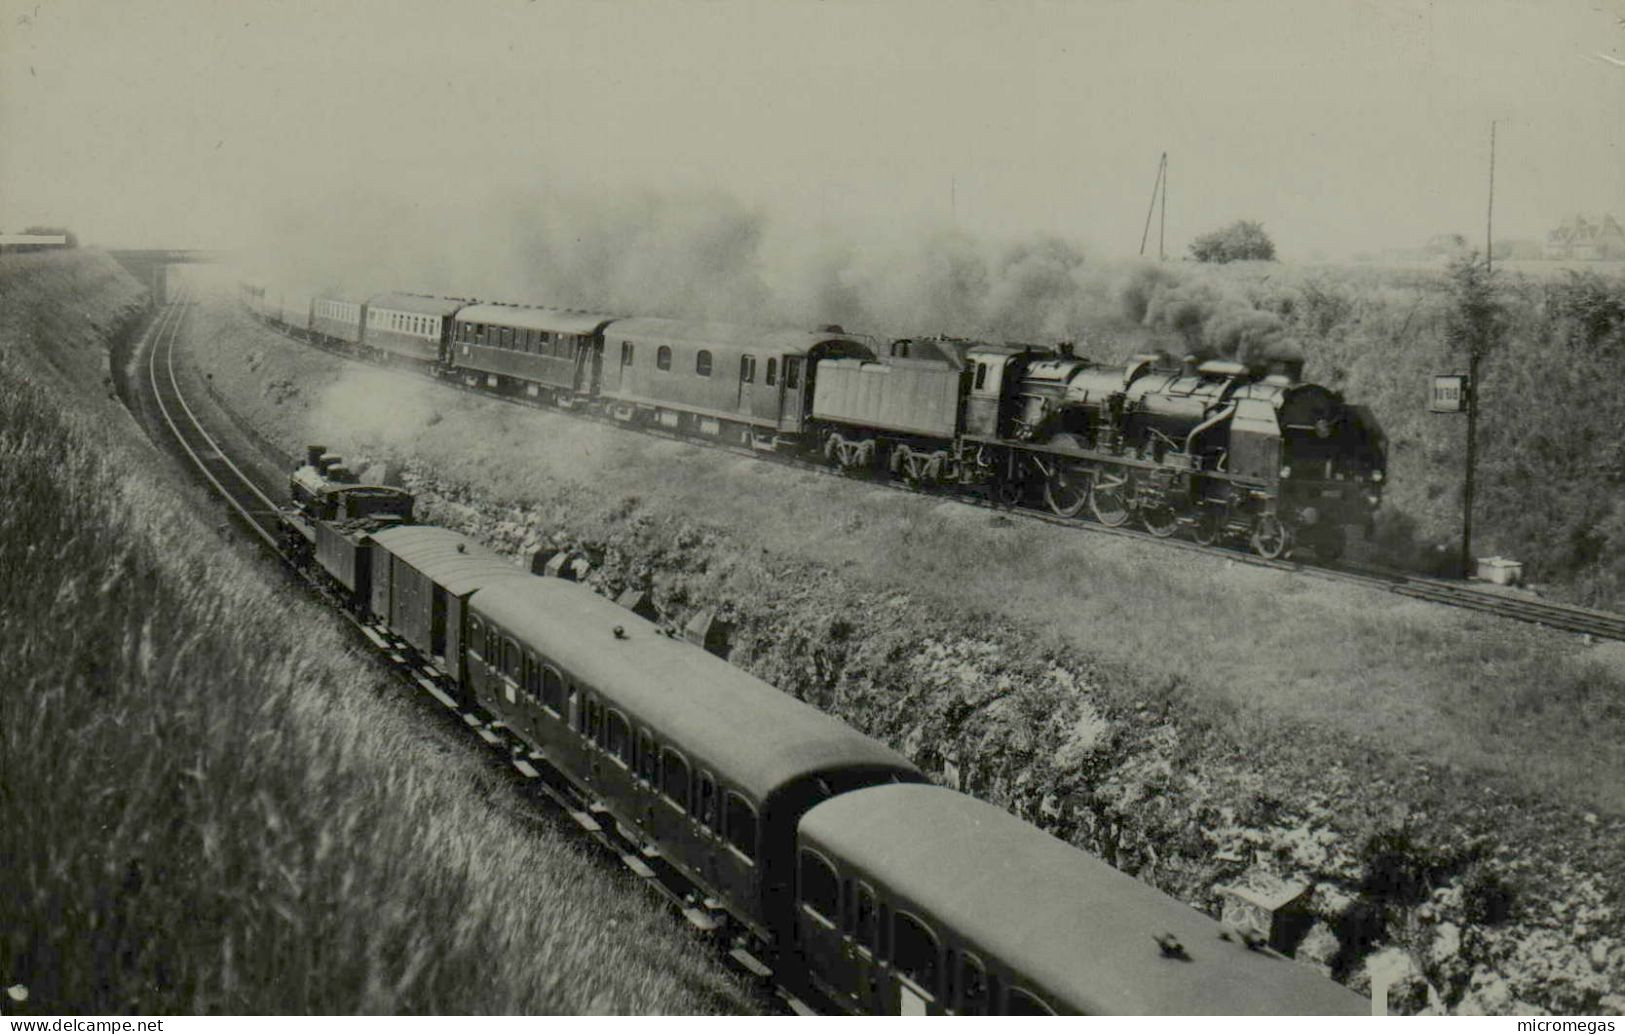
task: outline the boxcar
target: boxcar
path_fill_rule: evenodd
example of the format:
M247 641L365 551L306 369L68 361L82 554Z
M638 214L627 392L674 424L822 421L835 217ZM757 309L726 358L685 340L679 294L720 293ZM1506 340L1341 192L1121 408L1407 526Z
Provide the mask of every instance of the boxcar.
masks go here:
M602 330L614 317L583 311L479 303L459 310L450 344L449 362L470 383L516 391L562 403L597 394L602 365L603 345Z
M606 355L600 393L612 414L625 420L646 419L657 424L694 433L735 438L768 447L806 432L818 361L838 357L874 358L868 345L835 327L816 332L647 318L617 320L604 329Z
M859 786L922 778L906 758L692 644L667 637L655 626L580 585L557 579L535 578L497 583L475 593L469 603L467 662L476 698L606 806L618 822L658 848L676 868L713 889L736 918L774 943L788 927L796 822L817 801Z
M370 349L426 363L441 362L451 334L454 314L467 303L463 300L405 293L386 293L373 296L367 302L362 343Z
M800 826L795 910L798 946L820 985L854 1011L886 1013L1033 1014L1358 1014L1368 1012L1368 1002L1310 969L1271 952L1251 949L1219 923L994 806L934 785L879 786L841 795L810 809Z
M329 293L317 293L312 302L311 330L315 333L330 340L356 344L361 340L364 303Z
M457 532L431 526L411 526L380 531L373 535L370 612L379 623L407 641L461 688L465 686L464 650L465 608L471 593L504 580L532 579L531 575Z

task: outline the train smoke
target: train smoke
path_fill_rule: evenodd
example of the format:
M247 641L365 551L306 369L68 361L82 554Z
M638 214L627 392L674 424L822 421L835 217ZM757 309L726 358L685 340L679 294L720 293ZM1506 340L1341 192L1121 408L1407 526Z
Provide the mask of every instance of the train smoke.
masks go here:
M1092 261L1081 244L1052 235L997 240L941 225L907 224L845 228L772 214L719 192L603 191L549 189L476 202L456 200L439 207L400 203L370 195L340 197L283 215L265 235L259 269L272 278L363 295L391 288L629 314L761 324L812 326L833 323L884 337L935 334L1046 344L1069 339L1103 360L1150 348L1236 358L1254 365L1295 354L1277 314L1257 309L1240 293L1168 267Z

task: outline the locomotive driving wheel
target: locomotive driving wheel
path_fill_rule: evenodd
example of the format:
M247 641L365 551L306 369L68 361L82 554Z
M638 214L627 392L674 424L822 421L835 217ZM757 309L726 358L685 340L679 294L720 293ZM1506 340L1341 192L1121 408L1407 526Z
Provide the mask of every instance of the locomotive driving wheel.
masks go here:
M1285 558L1290 552L1293 544L1293 536L1291 531L1277 516L1266 514L1259 517L1254 526L1251 542L1254 552L1263 558L1272 560Z
M1224 519L1220 513L1211 508L1204 508L1199 514L1192 530L1193 539L1202 546L1211 546L1217 542L1221 536L1224 528Z
M1126 523L1132 514L1132 501L1134 489L1131 475L1116 475L1102 469L1096 475L1089 498L1090 508L1097 521L1108 527L1119 527Z
M1044 500L1054 514L1068 518L1077 516L1089 502L1091 478L1087 467L1080 463L1070 462L1064 457L1054 456L1054 467L1044 483ZM1083 444L1073 435L1063 434L1051 439L1047 444L1053 446L1081 449Z
M1177 514L1171 506L1159 505L1140 509L1139 514L1141 523L1154 537L1165 538L1172 536L1178 528Z

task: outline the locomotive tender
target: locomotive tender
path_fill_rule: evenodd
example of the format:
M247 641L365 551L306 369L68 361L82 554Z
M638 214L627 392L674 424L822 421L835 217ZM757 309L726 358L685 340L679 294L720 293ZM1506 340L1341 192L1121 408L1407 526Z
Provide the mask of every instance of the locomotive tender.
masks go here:
M420 365L474 387L602 412L616 419L759 448L819 455L842 469L889 475L917 484L975 488L1011 505L1040 498L1060 517L1088 514L1107 527L1136 521L1159 538L1185 532L1199 542L1246 541L1260 556L1276 560L1305 545L1326 561L1342 555L1348 526L1370 528L1386 474L1385 441L1371 413L1322 386L1301 381L1301 361L1277 362L1266 372L1229 360L1169 362L1159 355L1137 355L1119 366L1075 355L1069 345L1047 348L940 339L896 340L881 357L873 340L833 325L814 331L647 318L392 293L361 300L245 283L244 301L263 318L303 334Z
M1249 945L1245 937L991 805L932 784L898 753L572 581L533 576L455 531L412 523L412 497L401 489L362 484L332 455L313 445L307 463L293 473L283 530L302 564L383 643L388 635L435 674L431 691L448 702L485 711L520 738L588 809L607 816L648 855L662 857L697 888L690 919L756 946L792 992L820 992L839 1009L870 1014L1235 1013L1359 1014L1365 1000L1303 966Z

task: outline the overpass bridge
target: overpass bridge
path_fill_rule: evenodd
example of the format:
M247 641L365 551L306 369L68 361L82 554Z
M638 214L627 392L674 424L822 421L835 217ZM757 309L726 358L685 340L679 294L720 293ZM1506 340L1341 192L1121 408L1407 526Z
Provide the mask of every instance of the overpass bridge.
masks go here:
M134 277L149 288L153 305L164 305L168 300L168 270L171 265L184 264L211 264L228 260L227 253L217 250L174 248L151 248L147 249L108 249L108 254L122 265Z

